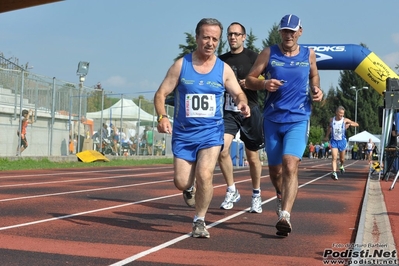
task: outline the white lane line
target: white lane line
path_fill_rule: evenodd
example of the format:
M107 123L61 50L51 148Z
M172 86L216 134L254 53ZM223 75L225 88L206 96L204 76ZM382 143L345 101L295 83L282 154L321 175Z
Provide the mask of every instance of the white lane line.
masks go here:
M66 171L67 169L63 171L59 169L55 169L55 171L60 171L62 172L42 173L38 174L38 173L34 174L4 175L1 176L0 179L15 178L33 177L37 177L38 175L43 176L56 176L63 175L61 176L69 175L73 175L91 173L107 173L123 171L142 170L147 170L151 167L141 168L135 168L132 166L133 168L127 168L109 169L105 168L100 170L89 170L73 172L73 171L68 172ZM164 166L160 167L157 167L157 169L173 169L173 167L171 166ZM51 170L53 169L48 169Z
M110 265L111 266L121 266L125 265L150 254L156 252L160 250L168 247L174 244L190 237L191 237L191 232L186 234L156 246L149 249L136 254L123 260L122 260ZM249 207L245 209L229 216L219 220L207 226L207 228L211 228L248 212L250 208ZM324 177L329 175L329 173L309 181L299 186L299 188L301 188L314 182ZM273 197L268 199L262 202L262 205L276 199L276 196Z
M132 205L135 205L146 202L157 201L157 200L169 198L177 196L181 196L181 191L180 193L159 197L147 199L139 201L127 203L119 205L103 208L82 212L63 216L46 219L39 220L31 222L2 227L0 227L0 231L15 228L47 222L56 220L60 220L87 214L110 210L113 209L120 208ZM128 185L124 186L118 186L106 188L102 188L90 190L85 190L77 191L62 193L58 193L27 197L15 198L16 199L29 198L42 196L43 197L52 195L63 194L67 194L97 190L111 189L114 188L134 186L139 186L157 183L167 182L171 182L174 180L170 180L156 181L137 184ZM252 179L247 179L245 180L237 181L236 183L248 182ZM216 188L227 186L224 184L219 185L213 187ZM4 199L0 201L9 201L14 199ZM263 178L264 176L260 177Z
M96 191L115 189L131 187L138 186L168 182L173 182L172 178L167 180L162 180L135 184L116 186L99 188L82 190L63 192L45 194L35 195L20 197L12 198L0 199L0 202L4 202L28 199L46 197L54 196L58 196L70 194L82 193ZM149 173L151 174L138 174L115 177L104 177L110 179L114 178L127 177L133 177L138 176L153 175L153 173ZM247 170L242 170L244 171L236 171L235 173L246 171ZM60 182L55 182L58 183L63 183L63 181L58 181ZM214 174L217 175L221 175L221 173L217 173L219 174ZM167 172L162 172L162 174L165 173L169 173ZM242 181L246 183L247 180ZM95 180L93 179L87 179L90 180ZM43 184L41 183L35 183L38 184ZM235 182L238 183L242 183L240 182ZM159 174L161 173L156 173Z
M107 187L91 189L64 192L45 194L37 195L20 197L12 198L1 199L0 202L14 201L19 200L26 199L30 199L44 197L57 196L71 194L82 193L95 191L99 191L106 190L123 188L139 186L154 184L156 184L166 182L171 182L174 180L170 179L168 180L164 180L148 182L141 183L135 184L126 185Z
M149 176L155 175L152 173L144 173L140 174L133 174L114 176L99 177L89 178L76 179L64 180L49 181L43 182L27 183L17 184L1 185L0 188L10 187L29 186L38 185L49 184L68 183L75 182L79 182L106 179L111 179L127 177L147 176L151 175ZM161 174L159 173L166 174L173 173L173 169L172 171L163 172L159 172L156 174Z
M181 196L181 193L177 193L179 194L176 194L160 197L134 202L127 203L119 205L88 211L73 214L67 215L51 218L40 220L25 223L8 226L2 227L0 227L0 231L22 227L32 225L59 220L65 219L78 216L80 215L84 215L98 212L111 210L113 209L120 208L132 205L140 204L141 203L164 199L176 196Z

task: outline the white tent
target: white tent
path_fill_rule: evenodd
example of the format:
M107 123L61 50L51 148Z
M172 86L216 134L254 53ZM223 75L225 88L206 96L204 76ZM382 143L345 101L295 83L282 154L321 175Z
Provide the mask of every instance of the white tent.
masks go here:
M131 100L122 98L119 101L109 108L103 110L103 119L113 121L118 120L135 121L157 121L156 117L146 112L140 108ZM101 110L96 112L90 112L86 114L86 117L92 119L101 119Z
M352 142L369 142L369 138L370 139L375 143L380 143L380 139L377 138L377 137L366 131L363 131L349 138L349 141Z

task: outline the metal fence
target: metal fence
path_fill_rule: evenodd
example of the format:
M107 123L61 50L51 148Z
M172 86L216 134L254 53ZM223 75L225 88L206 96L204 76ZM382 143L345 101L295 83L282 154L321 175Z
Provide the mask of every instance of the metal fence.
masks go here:
M73 83L36 74L29 71L27 66L23 67L5 58L0 53L0 120L2 126L9 127L15 130L16 125L15 121L19 119L21 110L26 109L30 109L34 111L35 115L35 120L42 119L48 120L49 132L48 146L53 147L58 140L53 138L54 119L65 120L64 122L69 126L57 129L69 135L74 121L78 121L81 116L87 116L88 112L88 99L93 96L98 89L96 86L90 87L85 86L81 83ZM138 127L137 131L140 135L140 127L150 127L155 131L156 123L156 118L149 121L148 117L143 121L141 117L143 113L156 117L152 102L138 100L137 107L141 110L142 105L148 104L152 105L153 111L147 113L143 111L133 118L129 113L132 106L121 106L120 115L111 117L105 113L101 108L99 112L104 113L104 122L112 123L113 122L122 130L129 131L129 127ZM102 90L98 95L102 95L104 101L104 96L109 97L130 100L126 98L129 95L107 93ZM101 127L103 120L94 119L93 131L97 131ZM14 122L8 123L5 116L11 114ZM163 138L168 140L167 136L158 136L154 131L154 143L156 138ZM173 107L168 107L168 114L173 115ZM39 124L33 124L30 131L34 133L35 128ZM47 155L54 155L50 147ZM17 143L11 143L12 147ZM3 128L4 131L8 130Z
M79 96L87 95L95 90L93 88L82 86L81 91L76 84L44 76L42 76L23 70L8 69L0 68L0 83L1 103L13 105L16 107L14 115L18 117L17 106L27 109L30 109L47 113L68 114L78 114L80 106ZM81 101L82 114L87 112L87 99Z

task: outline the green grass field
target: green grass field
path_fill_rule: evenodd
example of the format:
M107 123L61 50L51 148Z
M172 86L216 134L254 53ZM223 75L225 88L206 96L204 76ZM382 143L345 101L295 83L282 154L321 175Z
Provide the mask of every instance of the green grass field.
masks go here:
M159 158L137 159L139 160L131 159L124 159L122 156L121 158L115 159L110 160L109 162L97 161L89 163L85 163L77 161L64 161L58 162L52 161L48 159L43 159L37 160L29 158L20 158L17 160L0 159L0 171L18 170L35 169L45 169L68 168L99 167L131 166L149 165L164 164L173 164L173 158Z

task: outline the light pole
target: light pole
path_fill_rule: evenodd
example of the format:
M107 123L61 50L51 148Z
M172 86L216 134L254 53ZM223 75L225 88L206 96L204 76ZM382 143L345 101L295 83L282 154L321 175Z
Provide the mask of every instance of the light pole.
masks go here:
M356 90L355 91L355 121L357 124L357 107L358 95L358 91L365 89L367 89L369 88L365 86L361 88L358 88L358 89L354 86L353 85L350 89ZM357 127L355 127L355 136L356 134L357 130L356 132Z
M82 94L83 82L85 81L85 77L88 73L89 66L89 62L80 61L78 65L77 74L79 77L79 113L78 115L79 123L81 123L82 101L81 92ZM80 132L80 126L78 126L78 153L82 147L81 148L80 137L81 139Z
M101 84L102 83L98 82L96 88L96 90L101 92L101 118L100 125L101 123L100 132L100 143L99 145L101 154L103 151L102 145L103 141L103 133L102 135L103 129L103 118L104 100L104 90L101 86Z

